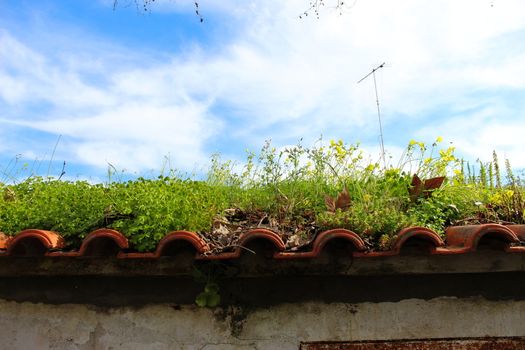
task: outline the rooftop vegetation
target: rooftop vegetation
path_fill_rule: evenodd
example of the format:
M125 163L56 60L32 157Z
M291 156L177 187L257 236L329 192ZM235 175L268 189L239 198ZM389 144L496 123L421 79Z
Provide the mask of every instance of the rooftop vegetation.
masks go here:
M198 232L218 251L232 245L243 231L256 227L270 228L281 235L291 250L308 243L317 233L330 228L346 228L359 234L372 249L388 249L393 237L402 229L409 226L424 226L442 234L447 226L489 222L506 223L525 223L525 204L522 181L514 175L508 160L504 161L503 171L495 153L491 162L472 165L455 158L454 147L440 147L441 137L431 146L411 140L397 165L385 166L366 158L360 146L332 140L326 146L321 142L309 148L299 144L278 151L268 141L258 154L249 153L243 166L213 156L206 179L181 176L172 171L155 179L140 178L128 181L109 181L104 184L92 184L85 181L65 181L51 178L31 177L17 183L0 183L0 231L11 235L28 228L53 230L61 234L71 248L78 247L82 239L94 229L106 227L118 230L128 237L131 247L139 251L153 250L159 240L170 231L183 230Z

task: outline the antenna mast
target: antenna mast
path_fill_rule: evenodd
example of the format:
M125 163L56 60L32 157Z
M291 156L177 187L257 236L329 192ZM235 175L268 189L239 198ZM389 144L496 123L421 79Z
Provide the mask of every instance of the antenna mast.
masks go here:
M385 62L384 62L375 68L369 73L359 80L357 83L358 84L360 83L371 75L373 76L376 100L377 111L379 124L380 138L380 143L381 155L383 162L384 167L386 168L385 152L384 145L382 125L381 115L379 102L377 86L375 72L381 68L384 68L385 64Z

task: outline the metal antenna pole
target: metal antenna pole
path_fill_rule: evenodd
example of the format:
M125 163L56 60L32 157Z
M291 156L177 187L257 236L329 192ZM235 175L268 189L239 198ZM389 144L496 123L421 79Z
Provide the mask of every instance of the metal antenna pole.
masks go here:
M381 117L379 101L378 96L377 86L375 72L373 72L373 77L375 90L376 100L377 109L379 125L380 135L380 139L381 151L383 162L384 167L386 168L385 151L384 146L383 133Z
M381 155L383 162L384 167L386 168L386 164L384 144L382 124L378 94L376 78L375 73L378 69L383 68L385 64L385 62L384 62L375 68L356 83L361 83L361 82L371 75L373 76L376 100L377 111L379 124L380 138L380 145Z

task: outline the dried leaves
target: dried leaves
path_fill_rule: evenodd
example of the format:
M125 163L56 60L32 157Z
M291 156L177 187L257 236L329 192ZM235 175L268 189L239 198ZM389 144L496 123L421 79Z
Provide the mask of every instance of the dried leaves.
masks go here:
M260 210L242 210L238 208L231 208L225 210L222 215L214 218L211 232L202 232L203 236L211 247L211 252L218 253L235 247L240 236L244 233L252 229L259 228L264 228L279 233L286 245L286 249L296 250L310 243L318 229L315 220L315 214L311 211L305 211L300 217L292 218L285 216L278 215L274 216Z
M11 188L10 187L6 187L4 191L4 195L3 197L5 202L11 202L16 200L16 195L15 191Z
M347 210L350 206L351 203L350 196L345 186L335 199L330 196L325 194L325 203L329 212L334 213L339 209L343 211Z
M417 174L414 174L412 180L409 190L409 193L411 201L414 202L421 197L428 198L433 190L438 189L443 183L446 177L436 177L428 179L422 181Z

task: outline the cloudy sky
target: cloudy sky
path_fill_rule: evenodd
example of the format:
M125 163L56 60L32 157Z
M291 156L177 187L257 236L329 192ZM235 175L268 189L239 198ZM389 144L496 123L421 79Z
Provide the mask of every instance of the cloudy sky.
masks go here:
M201 24L191 0L156 0L145 13L130 0L120 0L114 11L112 0L34 0L0 1L0 168L3 181L32 172L58 176L65 160L66 178L104 179L109 165L140 176L159 172L168 157L173 168L188 172L204 170L211 154L219 152L224 158L243 160L246 149L257 151L268 138L277 147L294 144L300 139L308 146L321 137L359 143L379 160L379 135L373 80L357 81L380 63L387 62L376 74L383 120L385 149L394 156L412 139L430 142L440 136L457 147L458 154L468 159L490 159L493 148L517 167L525 167L525 2L521 0L449 0L431 1L351 0L340 11L330 7L335 1L327 0L319 18L298 16L308 8L309 0L219 0L200 0L199 8L204 20Z

